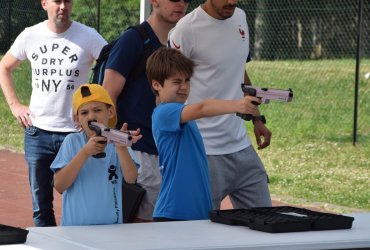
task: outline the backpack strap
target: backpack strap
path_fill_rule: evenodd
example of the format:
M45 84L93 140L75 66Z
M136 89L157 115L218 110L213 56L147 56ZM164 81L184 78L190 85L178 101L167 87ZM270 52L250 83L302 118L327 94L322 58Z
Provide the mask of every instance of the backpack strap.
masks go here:
M142 23L135 26L130 26L128 29L132 28L138 32L141 38L143 46L143 52L140 59L139 59L134 68L131 72L127 80L125 85L128 83L136 81L141 75L145 73L146 67L146 62L149 56L152 54L153 50L153 46L148 32L146 28L144 23Z
M118 39L117 37L116 39L109 43L104 46L101 51L97 59L96 60L95 64L92 69L92 73L90 77L90 83L94 83L101 84L103 83L105 68L109 55L111 50L117 41Z
M135 26L130 26L127 30L132 28L138 32L142 41L143 51L142 55L138 59L136 64L128 77L126 81L126 85L137 80L141 75L145 74L146 66L146 62L148 58L152 53L154 49L148 32L146 28L144 22ZM119 38L119 37L113 41L109 43L103 47L95 64L92 69L92 73L90 79L90 83L96 83L101 84L103 83L105 68L111 50Z

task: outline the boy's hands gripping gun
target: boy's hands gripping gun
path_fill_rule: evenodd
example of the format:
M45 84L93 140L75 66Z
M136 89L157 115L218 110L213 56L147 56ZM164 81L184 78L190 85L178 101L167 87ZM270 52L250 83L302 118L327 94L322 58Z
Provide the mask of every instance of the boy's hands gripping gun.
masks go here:
M242 91L246 94L260 98L262 103L268 104L270 100L274 100L284 102L288 102L292 101L293 97L293 93L292 89L285 90L268 88L263 88L255 87L242 83L241 85ZM260 120L264 123L266 123L266 120L264 116L254 117L253 115L247 114L242 114L238 113L236 114L246 121L255 120ZM255 105L259 105L258 103L254 103Z
M109 128L101 124L94 121L89 121L88 124L89 128L95 132L97 136L102 136L107 138L107 142L110 143L118 143L122 144L126 146L131 146L132 144L132 137L129 133L123 132L119 130ZM93 157L98 158L103 158L107 155L103 152L93 156Z

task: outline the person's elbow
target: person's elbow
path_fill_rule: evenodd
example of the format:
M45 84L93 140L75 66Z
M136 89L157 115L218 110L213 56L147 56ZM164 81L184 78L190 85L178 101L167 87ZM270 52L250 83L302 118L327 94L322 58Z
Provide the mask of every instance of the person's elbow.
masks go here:
M104 78L102 85L108 92L110 95L113 101L115 102L121 93L125 84L126 80L127 79L118 72L112 69L105 69Z
M53 180L53 186L56 191L60 194L62 194L66 189L64 184L63 186L63 182L60 179L57 172L56 174L55 172Z
M10 51L8 51L3 57L0 61L0 71L1 75L8 75L10 76L13 71L20 65L22 61L20 60L19 60L10 53Z
M135 184L137 179L138 175L137 171L124 175L124 178L125 182L129 183L130 184Z

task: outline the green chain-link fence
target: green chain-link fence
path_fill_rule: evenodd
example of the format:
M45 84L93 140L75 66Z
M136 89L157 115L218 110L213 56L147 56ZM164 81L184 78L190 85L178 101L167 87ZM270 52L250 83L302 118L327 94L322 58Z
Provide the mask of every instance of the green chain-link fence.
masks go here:
M246 11L251 37L251 48L254 59L262 60L291 59L349 58L353 58L356 53L357 43L356 39L358 30L359 0L312 0L308 1L296 0L286 0L282 1L274 0L242 0L237 4ZM139 0L129 0L124 1L114 0L96 1L86 0L80 0L74 2L74 9L73 18L99 30L108 41L112 40L129 26L139 22ZM46 16L40 5L40 0L1 0L0 5L0 52L4 53L20 32L26 27L45 19ZM370 56L370 40L370 0L365 0L363 7L362 48L363 56ZM203 2L202 0L192 1L189 7L189 12Z
M8 49L15 38L25 27L30 26L46 18L45 12L43 11L39 0L1 0L0 3L0 53L2 54Z

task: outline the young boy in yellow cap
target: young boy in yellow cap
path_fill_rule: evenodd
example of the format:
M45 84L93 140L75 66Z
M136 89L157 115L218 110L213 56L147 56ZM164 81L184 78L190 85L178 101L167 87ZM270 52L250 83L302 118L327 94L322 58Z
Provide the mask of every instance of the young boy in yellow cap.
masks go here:
M74 225L82 225L113 224L122 223L122 194L121 190L122 182L122 177L128 183L135 183L137 176L137 169L130 155L126 146L118 143L112 144L107 144L107 139L101 136L97 136L95 132L89 128L89 122L94 121L111 128L115 127L117 119L114 105L107 91L101 86L97 84L83 84L77 89L72 98L73 106L73 114L75 122L82 128L82 132L69 134L65 139L51 167L54 172L54 187L58 192L63 194L62 201L63 206L62 211L61 226ZM130 131L133 144L141 138L140 131ZM92 157L105 151L105 157L101 158ZM123 124L121 131L127 130L127 124Z

